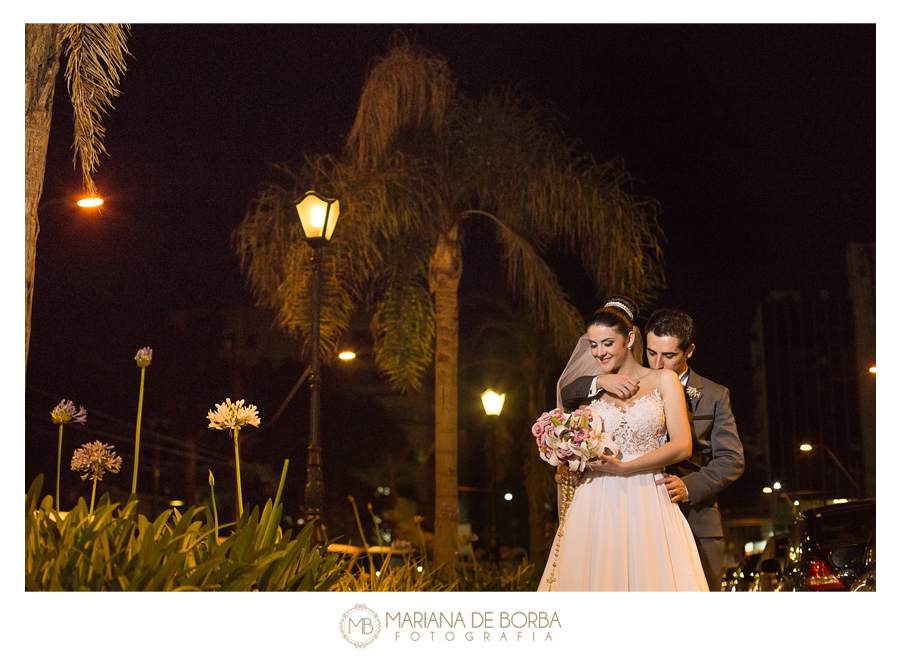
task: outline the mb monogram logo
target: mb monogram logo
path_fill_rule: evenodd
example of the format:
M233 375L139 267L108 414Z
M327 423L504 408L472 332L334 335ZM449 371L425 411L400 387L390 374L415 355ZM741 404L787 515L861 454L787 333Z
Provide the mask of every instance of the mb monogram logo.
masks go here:
M343 615L340 625L341 633L346 640L358 648L363 648L376 639L381 629L381 622L377 614L365 605L357 604Z

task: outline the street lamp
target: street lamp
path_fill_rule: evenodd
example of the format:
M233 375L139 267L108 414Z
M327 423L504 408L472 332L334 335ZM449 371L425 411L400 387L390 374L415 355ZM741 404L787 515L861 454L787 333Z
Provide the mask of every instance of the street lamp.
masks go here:
M77 206L84 208L95 208L101 206L104 202L102 198L96 197L86 197L77 201Z
M492 441L493 451L489 458L490 468L490 504L491 522L489 552L489 559L493 564L497 564L499 560L498 547L498 538L496 514L496 430L496 422L493 423ZM499 418L505 399L505 394L498 394L488 388L481 397L485 412L490 417Z
M498 394L489 389L482 394L481 399L487 415L492 416L500 416L505 399L505 394Z
M322 521L322 506L324 495L319 419L320 409L320 369L319 348L320 342L319 327L320 301L319 297L322 250L332 236L340 211L339 200L326 198L310 191L302 196L296 206L306 241L313 248L313 255L311 259L313 276L311 296L311 363L310 386L310 429L305 497L307 521L314 524L313 538L316 543L324 544L327 540Z

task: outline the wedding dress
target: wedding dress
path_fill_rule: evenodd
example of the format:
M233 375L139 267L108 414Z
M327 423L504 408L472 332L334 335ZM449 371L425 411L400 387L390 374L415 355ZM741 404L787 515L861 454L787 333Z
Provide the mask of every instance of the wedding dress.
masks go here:
M538 591L709 591L691 529L677 504L672 502L665 487L655 484L655 477L664 469L658 468L624 476L588 471L575 492L561 531L557 533ZM622 406L603 400L594 400L589 406L593 415L603 417L603 431L612 431L622 461L627 462L660 447L667 441L664 407L660 391L656 390Z

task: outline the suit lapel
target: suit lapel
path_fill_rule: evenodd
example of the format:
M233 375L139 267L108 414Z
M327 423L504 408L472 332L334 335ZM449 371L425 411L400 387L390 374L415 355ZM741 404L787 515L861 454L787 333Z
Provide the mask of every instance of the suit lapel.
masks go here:
M688 405L689 415L692 421L693 414L697 412L697 409L702 398L703 388L703 380L692 368L688 367L688 377L685 389L685 394ZM687 391L687 388L695 388L701 395L695 399L691 399Z
M688 418L691 429L692 439L692 455L687 459L699 468L702 457L701 453L697 449L697 430L694 424L694 417L702 397L703 382L702 378L698 375L689 367L687 382L685 388L685 396L687 404ZM691 399L687 391L688 387L696 388L701 395L695 399Z

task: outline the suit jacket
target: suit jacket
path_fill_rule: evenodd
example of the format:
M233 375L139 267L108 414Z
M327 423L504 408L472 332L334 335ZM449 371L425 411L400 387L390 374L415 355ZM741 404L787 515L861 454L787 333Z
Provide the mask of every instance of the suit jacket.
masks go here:
M681 478L688 491L690 502L682 503L681 507L696 537L721 537L723 533L720 513L717 507L717 494L740 476L745 468L743 450L737 431L731 407L729 389L702 377L689 368L687 387L697 389L699 396L691 400L686 392L689 419L692 430L692 456L686 461L666 467L666 471ZM584 376L561 388L561 397L566 408L574 409L586 401L595 376Z

